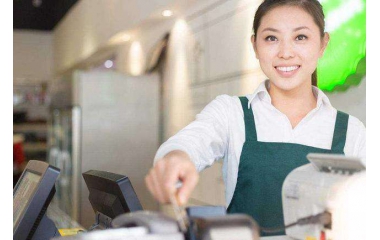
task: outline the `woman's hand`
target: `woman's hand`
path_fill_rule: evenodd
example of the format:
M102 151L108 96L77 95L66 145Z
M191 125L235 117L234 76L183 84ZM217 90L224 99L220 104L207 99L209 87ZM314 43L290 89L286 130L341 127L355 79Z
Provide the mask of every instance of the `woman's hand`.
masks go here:
M183 205L187 202L190 195L198 182L199 176L194 164L190 159L190 157L183 151L176 150L169 153L155 163L154 167L151 169L145 178L145 182L149 190L156 200L162 203L170 203L170 194L175 194L177 190L176 185L177 181L182 181L182 187L178 190L177 197L180 205Z

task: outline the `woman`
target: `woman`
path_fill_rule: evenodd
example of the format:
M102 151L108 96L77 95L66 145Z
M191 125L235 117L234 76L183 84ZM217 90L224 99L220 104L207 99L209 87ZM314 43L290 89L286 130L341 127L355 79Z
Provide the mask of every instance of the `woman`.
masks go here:
M323 54L329 40L329 34L324 32L324 16L322 7L317 0L265 0L259 7L254 18L252 42L256 57L268 79L259 86L254 93L243 97L220 96L207 105L194 121L162 145L156 154L155 165L146 177L146 183L153 196L161 203L169 202L169 196L176 192L175 183L180 179L184 184L178 192L178 197L181 204L186 203L198 180L198 172L209 166L217 159L224 158L223 172L226 189L226 200L229 213L245 213L251 215L262 227L275 227L283 225L283 218L281 198L281 190L284 179L292 170L307 163L306 154L311 153L334 153L360 157L365 159L365 127L358 119L338 111L332 107L326 95L316 87L316 69L318 60Z

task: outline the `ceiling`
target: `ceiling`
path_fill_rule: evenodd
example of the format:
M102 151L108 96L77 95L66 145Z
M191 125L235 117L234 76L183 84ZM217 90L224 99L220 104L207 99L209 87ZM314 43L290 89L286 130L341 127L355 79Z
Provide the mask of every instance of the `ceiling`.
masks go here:
M75 4L79 0L13 0L13 29L34 30L39 30L50 31L54 29L54 28L65 15Z

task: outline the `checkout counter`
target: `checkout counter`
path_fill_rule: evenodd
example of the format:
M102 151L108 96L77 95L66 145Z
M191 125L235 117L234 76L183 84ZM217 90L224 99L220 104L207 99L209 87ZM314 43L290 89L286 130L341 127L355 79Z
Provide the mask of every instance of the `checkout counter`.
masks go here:
M282 191L285 226L287 236L259 237L260 233L259 226L250 216L243 214L232 214L226 215L224 207L212 206L187 208L185 212L180 212L172 202L176 215L176 220L161 213L145 211L144 212L130 181L126 176L100 171L92 170L82 174L90 192L89 199L96 215L93 226L86 231L56 206L50 202L55 192L55 182L59 174L59 169L39 161L30 160L14 190L14 225L13 234L15 240L33 239L44 240L52 239L57 240L120 240L124 239L143 240L159 240L163 239L182 240L259 240L305 240L338 240L365 239L365 231L361 232L363 222L359 223L361 218L365 216L360 207L365 201L364 187L365 183L365 167L358 160L340 156L324 155L315 154L307 157L312 164L303 166L292 171L285 180ZM359 209L352 205L352 198L355 194ZM185 230L181 224L181 220L186 220ZM67 234L68 229L72 231L73 235Z
M47 214L50 219L54 222L57 227L61 232L61 235L65 235L65 234L74 236L76 232L80 229L84 229L80 224L70 218L66 213L59 209L57 205L53 203L49 207L47 211ZM286 236L272 236L270 237L262 237L259 239L264 240L295 240L291 238ZM71 240L66 237L61 239L64 240Z
M56 203L52 202L49 206L46 213L47 217L51 219L57 228L60 233L60 235L66 235L76 234L78 231L86 229L82 226L63 211L62 211Z

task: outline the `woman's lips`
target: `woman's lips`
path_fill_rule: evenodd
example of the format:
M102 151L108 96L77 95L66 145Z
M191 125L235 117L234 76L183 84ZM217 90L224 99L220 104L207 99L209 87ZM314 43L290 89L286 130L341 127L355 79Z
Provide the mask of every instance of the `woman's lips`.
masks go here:
M291 66L276 66L275 68L278 74L283 77L291 77L296 74L301 66L299 65L293 65Z

